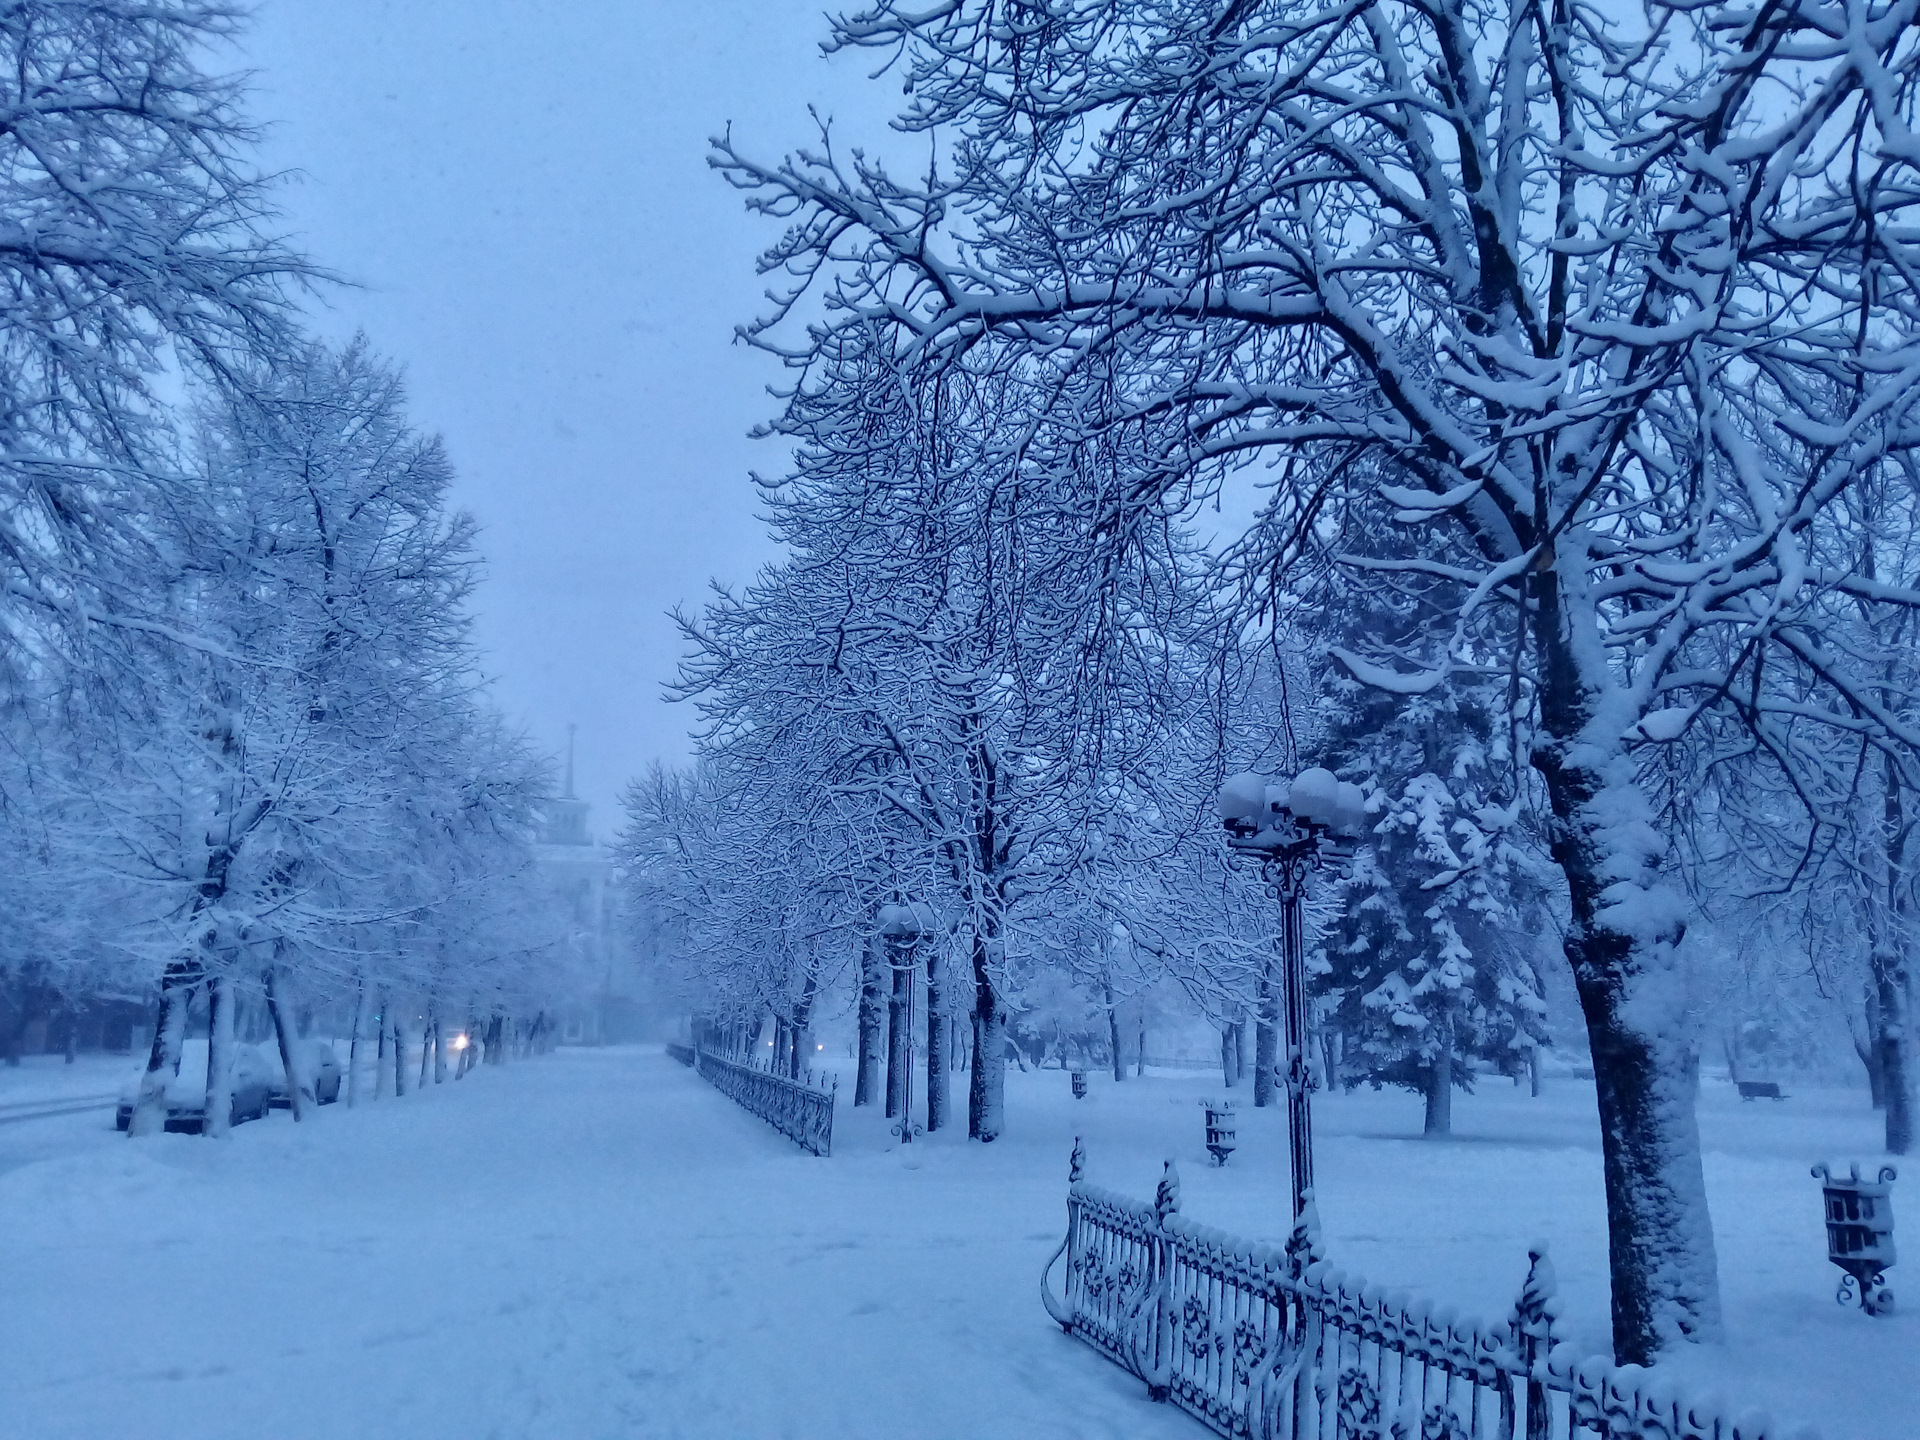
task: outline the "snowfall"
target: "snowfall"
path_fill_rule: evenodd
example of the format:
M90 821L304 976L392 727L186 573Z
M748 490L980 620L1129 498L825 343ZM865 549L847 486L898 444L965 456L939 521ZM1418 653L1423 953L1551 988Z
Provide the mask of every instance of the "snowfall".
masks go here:
M97 1099L118 1088L127 1060L38 1058L0 1074L0 1119L72 1096L95 1108L0 1123L0 1435L8 1440L581 1437L1102 1437L1199 1439L1206 1431L1047 1320L1036 1282L1064 1227L1067 1162L1075 1134L1086 1137L1090 1180L1146 1198L1170 1156L1180 1169L1184 1215L1251 1238L1281 1239L1287 1229L1284 1113L1242 1106L1239 1150L1224 1169L1209 1167L1198 1100L1219 1093L1218 1075L1155 1070L1119 1085L1098 1073L1077 1103L1061 1070L1009 1074L1007 1134L989 1147L946 1132L900 1146L879 1116L840 1103L832 1158L808 1156L653 1047L563 1050L296 1124L283 1111L217 1141L168 1134L129 1142ZM1561 1077L1538 1099L1500 1080L1456 1101L1454 1139L1420 1140L1418 1098L1393 1091L1320 1096L1316 1113L1318 1188L1328 1258L1343 1268L1489 1318L1506 1314L1525 1274L1528 1243L1545 1239L1559 1272L1567 1336L1597 1352L1606 1338L1605 1228L1592 1081ZM1841 1440L1920 1437L1920 1307L1881 1320L1836 1305L1813 1161L1881 1159L1877 1124L1860 1091L1793 1088L1785 1101L1743 1103L1723 1080L1707 1079L1699 1102L1726 1315L1726 1341L1672 1361L1698 1386ZM1920 1225L1896 1182L1895 1216Z

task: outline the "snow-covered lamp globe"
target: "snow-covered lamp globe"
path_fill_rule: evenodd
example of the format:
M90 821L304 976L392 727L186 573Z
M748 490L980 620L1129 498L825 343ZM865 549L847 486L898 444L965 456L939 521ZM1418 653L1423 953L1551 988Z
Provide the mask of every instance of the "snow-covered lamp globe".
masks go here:
M918 937L923 929L918 906L889 903L878 910L876 918L881 935L889 940L908 941Z
M903 904L889 904L880 907L876 914L876 923L883 938L907 943L939 932L942 928L940 912L932 905L921 901Z
M1224 782L1218 796L1218 814L1229 833L1237 836L1254 834L1260 827L1267 812L1268 783L1265 776L1247 772L1228 777Z
M1364 790L1357 784L1341 781L1329 770L1312 766L1290 780L1277 780L1247 771L1224 780L1218 798L1218 814L1236 848L1259 850L1274 849L1313 836L1351 837L1361 832L1367 819Z

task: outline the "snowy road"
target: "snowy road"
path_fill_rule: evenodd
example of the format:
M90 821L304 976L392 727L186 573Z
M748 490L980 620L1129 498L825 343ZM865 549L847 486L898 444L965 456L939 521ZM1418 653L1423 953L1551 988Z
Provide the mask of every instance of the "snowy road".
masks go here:
M43 1100L0 1105L0 1124L24 1122L106 1109L114 1105L116 1096L111 1092L84 1096L79 1095Z
M178 1135L125 1142L102 1111L0 1127L0 1440L341 1440L580 1440L584 1437L884 1437L890 1440L1056 1437L1198 1440L1205 1432L1045 1321L1034 1282L1063 1225L1066 1154L1075 1132L1088 1136L1093 1180L1149 1196L1164 1155L1179 1158L1187 1215L1246 1235L1280 1239L1286 1145L1277 1112L1242 1112L1241 1151L1225 1171L1206 1168L1196 1099L1215 1085L1204 1075L1105 1080L1076 1105L1060 1072L1009 1075L1009 1135L987 1148L957 1136L894 1149L878 1116L841 1107L832 1160L807 1156L653 1049L563 1052L296 1127L284 1114L239 1129L225 1145ZM1605 1338L1605 1233L1591 1083L1565 1082L1537 1101L1498 1082L1457 1100L1454 1142L1418 1141L1419 1100L1396 1092L1322 1097L1318 1164L1328 1250L1338 1264L1482 1314L1503 1315L1525 1271L1528 1239L1548 1238L1563 1282L1567 1330L1588 1346ZM1743 1105L1721 1084L1700 1102L1730 1341L1686 1357L1701 1378L1791 1420L1819 1420L1827 1440L1920 1438L1909 1399L1920 1380L1920 1314L1875 1321L1834 1306L1811 1158L1874 1155L1874 1120L1855 1091L1807 1092L1782 1105Z

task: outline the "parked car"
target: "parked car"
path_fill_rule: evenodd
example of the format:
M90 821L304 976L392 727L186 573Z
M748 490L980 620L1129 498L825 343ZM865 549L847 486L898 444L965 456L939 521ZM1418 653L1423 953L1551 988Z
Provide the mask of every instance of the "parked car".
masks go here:
M183 1041L180 1066L166 1087L167 1115L163 1126L168 1132L199 1134L204 1127L206 1103L207 1040ZM232 1074L232 1100L228 1124L235 1125L266 1116L271 1104L271 1092L277 1071L254 1045L235 1044ZM117 1129L128 1130L145 1067L122 1085L116 1117Z
M320 1104L332 1104L338 1099L342 1081L342 1067L331 1045L319 1038L294 1040L298 1061L313 1085L316 1100ZM283 1068L275 1062L269 1103L273 1108L290 1109L289 1085ZM275 1049L275 1061L279 1057Z

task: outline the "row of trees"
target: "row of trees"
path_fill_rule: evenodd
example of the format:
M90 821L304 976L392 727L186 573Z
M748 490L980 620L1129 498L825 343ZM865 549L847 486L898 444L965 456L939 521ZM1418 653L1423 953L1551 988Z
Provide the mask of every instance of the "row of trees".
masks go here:
M0 128L0 270L10 301L0 325L0 666L0 832L12 861L0 881L10 919L0 964L15 1015L102 998L157 998L156 1026L132 1133L158 1128L191 1009L209 1030L209 1133L222 1128L236 1012L256 996L270 1011L292 1074L291 1011L333 1001L385 1016L383 1035L416 1010L531 1014L552 994L565 938L544 908L531 853L544 767L483 705L464 605L476 574L471 522L448 507L449 466L439 443L410 427L398 376L361 342L329 348L300 333L296 302L317 271L270 235L271 211L235 83L205 73L200 61L235 31L230 7L191 0L39 0L0 6L6 125Z
M1554 919L1595 1063L1611 1236L1615 1354L1625 1362L1718 1330L1717 1279L1692 1106L1700 1037L1689 956L1704 922L1744 941L1792 910L1834 916L1803 948L1849 989L1895 1151L1912 1143L1908 1019L1914 916L1916 392L1914 17L1904 4L1662 4L1605 13L1558 0L1365 0L1332 8L1287 0L882 0L833 21L829 48L873 49L908 97L897 126L927 145L906 170L834 138L771 163L721 140L714 164L786 230L764 263L786 286L751 334L793 367L782 431L799 446L795 474L767 495L792 559L688 626L707 729L697 770L634 795L633 860L664 889L712 994L776 1007L814 995L883 899L933 899L976 1039L971 1130L992 1138L1003 1014L1043 968L1124 987L1147 956L1207 1004L1260 989L1260 910L1190 823L1217 769L1320 753L1373 788L1377 843L1325 945L1329 1002L1356 1030L1424 1036L1429 1070L1459 1043L1528 1048L1539 1035L1531 956L1498 943L1519 915ZM1265 485L1259 516L1212 576L1176 524L1197 500ZM1297 673L1241 652L1249 609L1303 644Z
M1023 403L1007 386L954 382L927 388L858 345L844 357L856 383L797 398L784 423L800 457L796 473L764 494L791 560L684 621L692 652L681 685L704 715L699 764L687 774L657 773L631 791L625 861L645 893L641 908L678 928L710 1007L726 1018L772 1012L803 1031L822 992L858 990L865 1056L891 985L879 939L883 906L916 906L936 1015L966 1017L972 1055L968 1133L991 1141L1004 1126L1001 1092L1009 1006L1041 973L1062 967L1111 992L1141 984L1133 945L1114 946L1111 927L1135 907L1121 877L1163 874L1135 857L1161 851L1190 865L1195 886L1169 894L1171 911L1203 913L1242 967L1262 963L1256 905L1231 905L1245 886L1189 841L1191 819L1219 765L1210 708L1233 679L1213 656L1197 556L1176 531L1114 573L1092 545L1091 474L1020 477L994 458L1009 437L996 418ZM1083 464L1119 473L1109 457L1089 453Z
M821 1002L853 1008L858 1030L855 1105L893 1095L895 994L908 955L928 973L927 1124L945 1125L952 1020L968 1020L969 1134L990 1141L1005 1123L999 1096L1010 1041L1096 1032L1120 1076L1120 1016L1152 993L1172 993L1227 1032L1256 1031L1255 1101L1270 1102L1278 1006L1274 911L1254 878L1228 867L1211 812L1223 766L1327 758L1364 773L1380 808L1384 855L1351 903L1358 929L1322 952L1324 1028L1344 1035L1334 1067L1340 1079L1409 1084L1427 1094L1435 1133L1473 1057L1515 1070L1545 1038L1539 982L1517 935L1539 929L1540 886L1523 883L1512 798L1496 825L1487 792L1494 751L1482 711L1432 704L1396 705L1347 682L1325 710L1288 703L1330 641L1309 615L1292 621L1285 651L1241 649L1212 558L1167 516L1147 544L1109 553L1093 527L1128 460L1110 448L1083 446L1068 473L1031 473L1004 421L1037 403L1016 380L919 375L856 336L833 383L797 396L783 420L799 463L764 495L790 559L684 621L691 652L680 689L703 713L698 762L688 772L659 771L631 790L624 859L652 925L673 930L695 1008L750 1035L770 1020L774 1054L798 1065ZM1444 887L1432 921L1404 923L1445 858L1473 878ZM1465 863L1448 831L1462 808L1490 829Z

